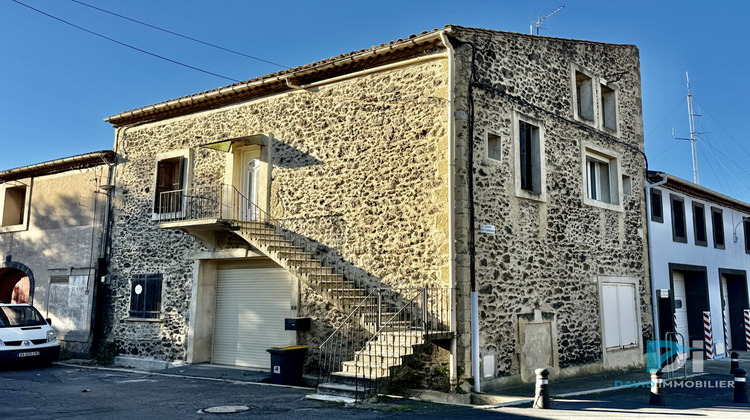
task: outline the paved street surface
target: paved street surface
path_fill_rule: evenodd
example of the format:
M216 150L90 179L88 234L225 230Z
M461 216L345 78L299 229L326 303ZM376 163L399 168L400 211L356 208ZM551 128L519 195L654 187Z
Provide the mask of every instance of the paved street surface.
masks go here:
M120 369L102 369L57 365L47 367L0 370L0 419L81 419L192 418L211 419L252 418L275 419L402 418L409 417L454 419L477 418L654 418L675 417L750 418L750 404L732 404L732 389L706 386L730 380L731 376L717 371L694 379L702 383L701 388L669 389L664 392L668 407L652 407L648 405L649 392L647 388L620 389L581 397L560 398L553 400L553 410L535 410L526 405L517 407L483 408L437 404L391 398L384 403L352 407L304 399L311 389L281 387L250 382L137 372ZM200 411L222 406L247 406L248 411L225 414L215 414Z

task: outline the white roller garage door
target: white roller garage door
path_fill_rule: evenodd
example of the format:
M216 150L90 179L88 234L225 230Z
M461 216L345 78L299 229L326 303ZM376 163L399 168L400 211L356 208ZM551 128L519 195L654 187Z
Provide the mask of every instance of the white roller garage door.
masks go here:
M675 307L676 332L681 334L684 339L684 345L689 346L691 345L690 341L688 323L687 301L684 274L681 271L673 271L673 280Z
M284 346L292 344L290 331L284 331L284 319L290 315L291 278L289 273L280 268L226 268L218 270L218 277L212 363L247 367L270 368L270 356L266 349L273 346Z

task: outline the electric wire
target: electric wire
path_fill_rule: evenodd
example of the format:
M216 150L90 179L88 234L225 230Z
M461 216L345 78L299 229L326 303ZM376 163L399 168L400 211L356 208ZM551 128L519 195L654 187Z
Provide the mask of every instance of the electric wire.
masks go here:
M701 108L701 110L706 112L706 114L720 126L729 137L732 140L746 153L750 156L750 151L747 150L717 119L701 104L694 98L695 102L697 102Z
M670 151L679 145L679 143L675 141L676 142L671 143L671 145L657 154L650 157L653 160L661 156Z
M716 152L723 156L727 161L732 163L736 166L742 171L749 175L750 175L750 172L741 165L737 163L730 158L725 154L710 143L706 143L709 147L713 148Z
M212 72L190 65L145 50L117 40L77 25L73 23L60 18L33 7L18 0L12 0L13 2L58 21L88 33L110 41L120 45L137 51L178 65L184 67L227 80L237 83L241 81Z
M658 128L686 101L686 97L682 97L681 99L670 112L663 117L660 122L656 125L646 134L647 136L651 134Z
M254 56L207 42L185 35L147 23L113 12L104 9L93 5L88 4L78 0L70 0L73 2L120 18L157 30L173 35L198 43L228 52L248 58L283 68L288 68L288 66L270 61Z
M704 159L709 168L720 185L722 189L728 192L730 196L734 194L728 182L724 173L720 171L717 173L710 159ZM706 151L710 155L716 158L712 151L705 146L701 143L696 143L699 149ZM718 163L722 166L724 166L720 160L716 159ZM726 168L727 172L730 171ZM718 175L721 174L721 176Z

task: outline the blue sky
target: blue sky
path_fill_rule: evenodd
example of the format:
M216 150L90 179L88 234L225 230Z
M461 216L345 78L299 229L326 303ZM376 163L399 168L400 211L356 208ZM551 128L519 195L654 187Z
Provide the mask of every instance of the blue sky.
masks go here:
M564 9L543 23L541 35L636 45L640 48L646 149L651 167L692 181L690 143L672 139L672 127L678 137L689 137L686 97L685 72L689 70L699 135L698 154L700 184L750 203L750 136L745 126L750 95L750 2L662 1L442 1L309 1L291 0L280 2L241 0L190 1L182 0L79 0L110 11L285 66L297 66L451 24L526 33L533 21L565 4ZM112 147L115 131L102 118L123 111L226 85L231 81L176 65L81 31L8 0L0 0L0 170ZM150 52L233 79L246 80L284 68L205 46L109 15L69 0L18 0L74 24Z

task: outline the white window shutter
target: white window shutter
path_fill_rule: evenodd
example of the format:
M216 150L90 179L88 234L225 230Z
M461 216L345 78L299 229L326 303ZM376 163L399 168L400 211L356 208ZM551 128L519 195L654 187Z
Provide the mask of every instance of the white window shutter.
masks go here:
M620 345L620 327L618 319L618 300L617 285L611 284L602 284L602 291L603 319L604 324L603 327L604 343L606 348L619 347Z
M631 284L620 284L618 287L618 304L620 315L619 319L620 323L620 344L623 346L629 346L636 345L638 341L637 318L635 303L635 287Z

